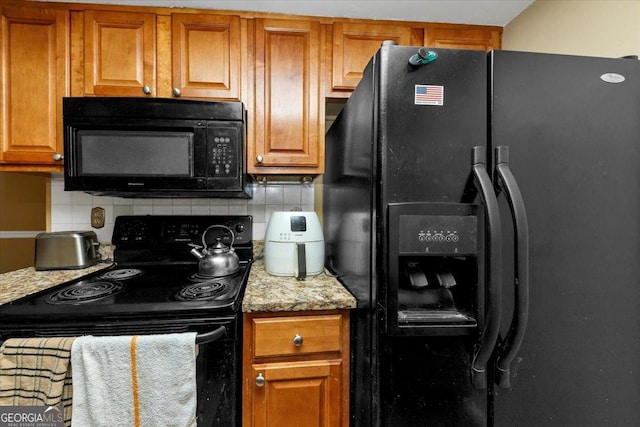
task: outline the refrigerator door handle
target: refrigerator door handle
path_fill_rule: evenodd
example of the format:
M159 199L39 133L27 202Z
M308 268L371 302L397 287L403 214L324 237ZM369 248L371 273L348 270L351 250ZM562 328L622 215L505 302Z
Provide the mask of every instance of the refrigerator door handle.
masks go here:
M515 231L514 236L514 264L514 312L509 330L504 340L499 347L496 365L496 382L500 388L510 388L510 366L518 352L523 340L527 323L529 304L529 258L528 225L526 210L520 190L509 166L509 148L505 146L500 146L495 149L496 168L496 181L498 188L504 191L513 219Z
M486 293L486 319L484 329L475 350L471 370L472 384L479 389L485 389L487 385L487 365L496 346L498 338L501 319L501 267L502 263L501 242L501 225L499 208L496 195L486 166L487 156L485 147L477 146L472 148L472 169L474 186L481 197L486 216L486 254L488 261L485 274L487 286Z

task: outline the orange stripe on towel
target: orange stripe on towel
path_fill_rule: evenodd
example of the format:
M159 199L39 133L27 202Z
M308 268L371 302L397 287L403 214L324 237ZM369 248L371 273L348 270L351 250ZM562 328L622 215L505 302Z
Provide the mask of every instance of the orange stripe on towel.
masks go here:
M140 414L139 405L138 382L137 372L136 355L136 346L137 336L133 336L131 340L130 350L131 356L131 364L132 386L133 401L134 419L134 427L140 427Z

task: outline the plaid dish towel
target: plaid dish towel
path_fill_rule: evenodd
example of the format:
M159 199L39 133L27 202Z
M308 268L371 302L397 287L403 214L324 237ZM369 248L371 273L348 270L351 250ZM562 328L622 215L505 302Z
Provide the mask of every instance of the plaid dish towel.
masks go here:
M71 348L75 338L71 337L56 337L54 338L14 338L6 340L0 348L0 405L16 405L33 406L40 405L55 406L64 405L64 412L65 426L71 426L72 392L71 369L70 362Z

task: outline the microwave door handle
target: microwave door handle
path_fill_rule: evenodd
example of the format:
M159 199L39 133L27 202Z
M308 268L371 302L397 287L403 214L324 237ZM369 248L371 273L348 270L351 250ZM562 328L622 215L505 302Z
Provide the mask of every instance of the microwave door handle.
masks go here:
M510 388L510 367L521 346L526 329L529 307L529 243L527 214L521 192L509 166L509 149L505 146L500 146L495 149L496 169L496 182L500 189L504 191L513 219L515 231L514 236L515 241L514 268L514 312L509 330L504 340L499 347L496 365L496 382L500 388Z
M487 366L498 340L501 317L501 267L502 263L501 236L501 225L499 207L493 185L487 171L486 163L487 157L485 147L475 146L472 150L472 170L474 186L481 198L486 215L486 254L488 261L486 268L486 314L485 325L475 351L471 368L471 376L474 387L478 389L485 389L487 385Z

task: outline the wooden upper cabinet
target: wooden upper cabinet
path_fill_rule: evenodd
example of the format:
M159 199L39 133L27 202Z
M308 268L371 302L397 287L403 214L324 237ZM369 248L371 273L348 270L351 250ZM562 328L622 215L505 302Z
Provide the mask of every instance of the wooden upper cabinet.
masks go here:
M156 54L155 50L156 32L156 15L152 13L118 12L112 11L85 10L84 15L84 68L85 74L84 91L85 95L115 96L156 96Z
M0 86L0 104L2 125L0 129L0 139L1 145L0 160L3 164L12 163L20 170L20 165L29 165L30 170L61 170L62 162L53 158L54 154L63 152L62 113L62 97L67 96L69 88L69 11L35 7L10 7L2 6L0 27L2 84ZM34 165L42 165L45 169L39 169Z
M501 49L501 34L500 29L496 28L481 27L457 25L431 25L426 28L426 45L430 47L439 48L462 49L482 50Z
M348 23L338 22L333 24L332 90L354 90L361 79L363 71L371 58L381 46L382 42L389 40L394 41L400 45L410 45L412 41L411 36L412 32L410 27L401 25Z
M265 173L318 174L324 171L324 134L321 128L321 120L324 116L324 99L320 95L320 22L305 20L290 20L256 19L255 28L255 113L251 122L255 127L255 140L248 147L248 168L250 173L258 174Z
M172 14L172 56L173 70L172 75L173 83L172 94L176 96L240 100L241 58L241 41L240 18L236 16L216 15Z

